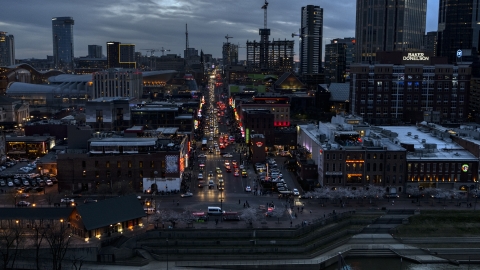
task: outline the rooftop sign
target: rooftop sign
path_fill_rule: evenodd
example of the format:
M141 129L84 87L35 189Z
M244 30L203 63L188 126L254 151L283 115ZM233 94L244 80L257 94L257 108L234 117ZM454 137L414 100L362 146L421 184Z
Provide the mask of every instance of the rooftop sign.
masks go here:
M403 56L403 60L406 61L430 61L429 56L425 56L424 53L409 53L405 56Z

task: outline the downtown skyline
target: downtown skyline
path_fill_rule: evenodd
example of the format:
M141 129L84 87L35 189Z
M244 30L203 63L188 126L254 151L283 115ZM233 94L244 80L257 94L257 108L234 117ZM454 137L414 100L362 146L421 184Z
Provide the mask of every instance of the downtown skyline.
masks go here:
M223 43L227 34L233 37L230 42L244 47L247 41L260 40L258 29L263 27L264 12L261 8L263 0L232 1L202 0L198 1L184 0L142 0L133 2L124 0L113 3L109 1L95 1L87 0L80 3L71 3L57 0L49 1L49 5L31 0L27 0L20 3L11 2L3 6L3 13L0 19L0 30L15 36L15 49L16 59L35 58L45 58L53 53L51 21L52 17L70 16L75 20L74 31L74 57L88 56L88 45L101 45L106 56L106 42L114 40L124 43L132 43L136 45L136 51L147 53L144 49L169 49L171 54L182 55L185 48L185 24L188 24L189 47L200 50L216 58L220 58ZM297 33L300 27L301 7L308 5L319 5L324 11L324 34L323 45L328 44L332 38L355 37L355 0L331 2L323 1L278 1L270 0L268 8L267 27L271 29L270 39L295 40L295 57L298 61L299 42L298 37L292 38L292 33ZM426 31L437 31L438 0L427 0L427 20ZM245 59L245 49L239 49L239 60ZM161 52L157 51L155 55L160 56Z

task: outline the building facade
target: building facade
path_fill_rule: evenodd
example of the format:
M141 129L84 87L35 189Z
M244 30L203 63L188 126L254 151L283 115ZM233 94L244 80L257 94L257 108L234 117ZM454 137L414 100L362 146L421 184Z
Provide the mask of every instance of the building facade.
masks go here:
M91 126L96 131L122 131L130 126L130 102L134 100L130 98L122 98L118 97L116 98L100 98L92 100L86 102L85 107L85 114L86 124Z
M439 3L438 30L438 46L437 51L439 56L443 56L448 57L449 63L461 62L462 59L457 58L457 50L465 51L470 50L478 52L479 46L480 18L479 3L476 1L462 0L464 1L450 0L440 0Z
M372 65L364 64L352 64L352 73L350 103L352 113L363 117L365 121L372 124L391 123L413 123L423 121L425 112L429 112L439 115L439 120L433 122L461 122L466 120L468 114L469 98L469 92L471 81L471 67L467 65L454 65L440 64L436 65L426 64L407 64L410 60L430 58L422 54L420 55L405 54L406 59L403 65L383 64Z
M120 42L111 41L106 43L107 49L107 68L121 68L132 69L136 68L135 49L135 44L123 44Z
M112 187L121 182L125 182L136 191L143 192L147 190L164 190L167 182L167 191L180 190L181 177L188 164L188 140L187 136L177 134L166 136L160 135L149 138L126 137L94 138L89 140L87 153L72 153L58 154L57 159L58 174L57 175L59 191L66 190L95 190L101 185Z
M323 10L320 6L308 5L301 8L301 27L299 31L300 41L300 74L310 74L321 73L322 67L323 29Z
M142 73L132 69L107 69L109 70L96 72L92 74L93 80L92 79L93 87L93 93L92 97L93 99L109 97L128 97L138 99L140 99L141 95L143 92L143 77Z
M88 57L91 58L103 58L102 51L102 46L98 45L88 45Z
M356 28L355 32L356 42L356 63L375 63L376 59L376 53L379 51L404 51L411 52L421 50L426 27L426 10L427 0L410 1L406 0L393 1L389 0L371 1L357 0L356 9Z
M53 17L52 20L53 48L53 57L55 68L60 69L73 70L74 53L74 49L73 30L74 21L72 17Z
M350 73L350 65L354 62L355 38L345 38L341 39L335 39L331 40L331 44L325 44L325 76L326 84L335 83L344 83L349 75Z
M7 35L7 32L4 32L0 31L0 66L10 66L15 64L15 51L14 36L12 35Z
M438 45L437 38L437 34L439 34L435 31L431 31L433 32L427 32L427 33L424 37L424 42L423 50L428 53L429 53L434 56L437 56L437 43Z

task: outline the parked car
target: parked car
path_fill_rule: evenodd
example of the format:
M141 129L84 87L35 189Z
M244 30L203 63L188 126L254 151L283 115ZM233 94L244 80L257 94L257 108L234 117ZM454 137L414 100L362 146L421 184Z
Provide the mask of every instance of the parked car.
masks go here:
M72 199L70 198L62 198L61 201L61 203L73 203L74 201L73 197Z
M245 191L247 192L251 192L252 191L250 186L246 186Z
M49 179L48 178L45 182L47 186L53 186L53 181Z
M92 198L88 198L84 200L85 205L86 204L90 203L94 203L98 201L97 200Z
M293 189L293 195L298 196L301 194L299 193L298 189L294 188L296 189Z
M181 194L182 199L183 198L188 197L192 197L193 195L193 193L189 192L188 192Z
M27 207L31 205L29 202L25 201L19 201L17 204L18 207Z

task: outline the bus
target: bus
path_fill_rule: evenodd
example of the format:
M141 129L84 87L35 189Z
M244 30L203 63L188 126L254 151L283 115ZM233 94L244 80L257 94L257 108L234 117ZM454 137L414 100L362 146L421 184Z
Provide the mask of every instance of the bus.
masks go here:
M207 150L208 149L207 140L208 139L204 138L202 140L202 150Z

